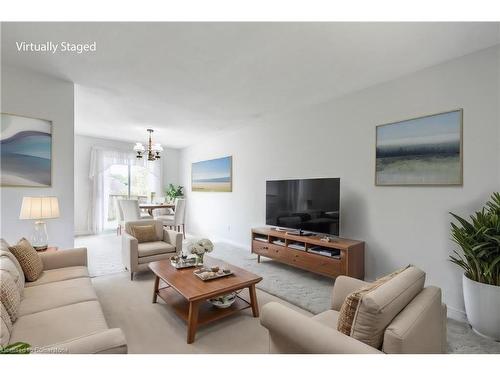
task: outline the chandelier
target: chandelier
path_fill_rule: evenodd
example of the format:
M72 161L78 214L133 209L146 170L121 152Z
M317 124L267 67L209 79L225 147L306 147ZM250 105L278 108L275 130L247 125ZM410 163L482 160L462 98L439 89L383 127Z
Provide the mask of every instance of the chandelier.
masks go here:
M147 160L152 161L160 159L160 154L163 150L161 144L157 143L153 144L151 136L153 132L153 129L146 129L149 133L149 138L147 147L147 151L142 143L138 142L135 145L133 149L136 153L137 159L142 159L145 152L147 152Z

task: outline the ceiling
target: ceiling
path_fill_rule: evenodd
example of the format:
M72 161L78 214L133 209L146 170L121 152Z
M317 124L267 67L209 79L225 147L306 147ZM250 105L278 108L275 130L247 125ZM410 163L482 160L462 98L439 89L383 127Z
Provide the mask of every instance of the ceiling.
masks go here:
M75 82L75 133L134 142L146 139L146 127L155 129L156 140L167 146L180 148L203 140L205 136L236 127L261 123L270 116L304 107L407 74L500 43L499 23L2 23L2 63L24 67ZM16 41L44 42L48 41L97 42L97 52L82 54L17 52Z

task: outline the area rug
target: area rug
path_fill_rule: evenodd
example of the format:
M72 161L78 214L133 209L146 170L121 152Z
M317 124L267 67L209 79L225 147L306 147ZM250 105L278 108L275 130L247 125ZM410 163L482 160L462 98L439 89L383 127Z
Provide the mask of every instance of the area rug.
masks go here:
M257 284L257 288L280 298L314 314L317 314L330 308L331 304L331 295L334 281L329 278L318 275L305 271L261 257L261 263L257 263L257 256L243 249L225 243L217 242L214 247L214 251L208 255L213 258L217 258L263 277L263 280Z

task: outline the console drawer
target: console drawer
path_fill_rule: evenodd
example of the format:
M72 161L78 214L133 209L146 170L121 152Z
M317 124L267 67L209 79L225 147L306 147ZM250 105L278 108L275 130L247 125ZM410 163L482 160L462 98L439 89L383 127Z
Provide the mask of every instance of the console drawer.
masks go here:
M265 256L269 256L270 250L270 244L265 242L254 240L252 242L252 251L257 254Z
M269 244L269 257L282 260L286 260L287 257L288 259L288 251L286 247L273 244Z
M323 256L300 251L296 251L290 250L290 263L295 266L315 272L332 276L336 276L342 273L342 263L340 259L333 259Z

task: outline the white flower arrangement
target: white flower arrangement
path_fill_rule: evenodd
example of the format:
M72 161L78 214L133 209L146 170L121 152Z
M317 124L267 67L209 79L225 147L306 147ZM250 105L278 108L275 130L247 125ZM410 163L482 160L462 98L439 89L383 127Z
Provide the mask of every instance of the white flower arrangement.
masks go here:
M201 239L189 245L188 249L191 254L198 255L202 255L209 252L212 252L213 248L213 243L208 239Z

